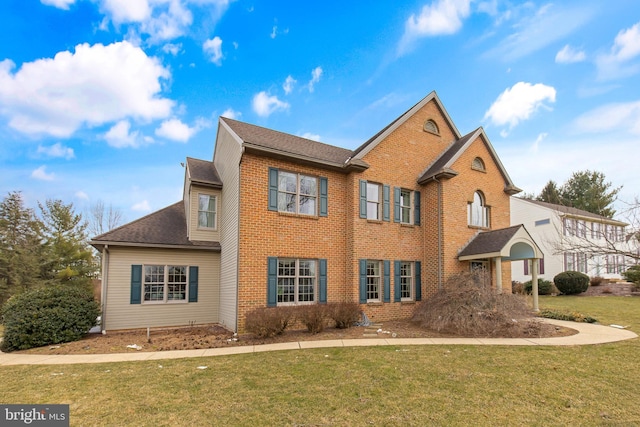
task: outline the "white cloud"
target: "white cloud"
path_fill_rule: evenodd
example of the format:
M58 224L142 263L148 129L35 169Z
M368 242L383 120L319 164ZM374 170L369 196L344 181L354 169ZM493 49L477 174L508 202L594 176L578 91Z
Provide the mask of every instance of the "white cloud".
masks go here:
M629 62L640 55L640 22L627 29L620 31L617 35L609 54L599 56L596 61L598 68L598 77L603 80L624 77L635 74L640 71L640 65L636 64L629 64Z
M306 132L301 135L302 138L304 138L316 141L320 141L320 135L311 133L310 132Z
M151 211L151 208L148 201L147 200L143 200L139 202L134 204L131 208L133 211L143 212L147 212Z
M117 148L131 147L136 148L143 144L139 131L130 132L131 125L129 121L125 120L121 120L112 127L104 136L105 139L110 146Z
M182 44L180 43L176 44L170 43L166 43L162 48L162 50L166 53L176 56L182 51Z
M510 61L526 56L564 38L588 22L595 14L594 8L588 4L579 4L575 6L568 6L553 4L545 4L533 13L524 14L525 18L513 24L514 32L501 41L498 45L485 54L489 57L498 57L503 60ZM524 3L529 8L530 3Z
M222 40L217 36L212 39L206 40L203 45L203 50L208 56L210 61L214 63L219 66L223 57L222 52Z
M640 101L633 101L635 102L617 103L604 105L588 112L580 116L573 122L572 127L575 132L588 134L618 131L627 132L640 136Z
M518 82L512 87L505 90L490 107L485 114L484 119L488 119L494 124L498 126L503 126L508 125L508 130L503 130L502 136L506 136L507 133L521 121L526 120L540 108L543 107L549 108L543 103L546 101L553 103L556 97L556 92L555 88L540 83L534 85L524 82Z
M319 66L312 70L312 78L309 82L308 84L308 88L309 92L313 92L315 84L319 82L321 77L323 73L323 69Z
M543 140L548 136L548 133L540 133L533 144L530 150L531 152L536 153L539 151L540 145Z
M274 25L272 29L272 32L270 34L270 38L275 39L277 35L277 26Z
M555 61L557 63L572 63L581 62L586 59L586 55L584 51L580 50L575 50L567 44L556 54Z
M50 157L60 157L64 158L68 160L75 157L74 151L72 148L64 146L60 143L55 144L47 147L43 146L39 146L37 150L37 154L43 154Z
M151 17L152 9L148 0L101 0L100 9L103 13L109 14L114 23L117 24L133 22L141 22L147 20Z
M76 0L40 0L42 4L46 5L53 6L60 9L68 10L70 5L74 4Z
M257 93L253 98L252 103L252 107L255 113L262 117L267 117L273 113L277 111L285 111L289 109L290 105L286 102L280 100L275 96L270 96L264 91Z
M293 87L297 82L290 74L285 80L284 84L282 85L283 89L287 95L290 94L293 89Z
M229 118L235 120L239 119L241 117L242 113L234 110L232 108L228 108L220 115L223 117Z
M468 17L470 13L470 0L435 0L433 3L424 5L419 15L412 14L405 23L404 33L398 45L398 55L400 56L410 51L417 40L424 37L456 33L462 26L462 20Z
M9 126L21 132L34 135L45 134L57 137L69 137L83 125L94 126L131 117L148 120L168 117L175 102L160 96L162 79L170 78L169 72L154 58L148 57L142 49L124 41L105 46L101 44L92 45L84 44L76 46L74 54L68 51L60 52L52 59L41 59L25 64L17 71L13 71L15 64L9 60L0 61L0 113L9 117Z
M48 181L52 181L56 178L54 173L47 173L46 170L46 166L42 166L32 171L31 176L33 178L39 180Z
M75 197L82 200L89 200L90 198L87 193L86 193L83 191L78 191L75 193Z
M157 136L172 140L174 141L186 143L193 135L199 131L198 126L191 128L178 119L165 120L155 132Z

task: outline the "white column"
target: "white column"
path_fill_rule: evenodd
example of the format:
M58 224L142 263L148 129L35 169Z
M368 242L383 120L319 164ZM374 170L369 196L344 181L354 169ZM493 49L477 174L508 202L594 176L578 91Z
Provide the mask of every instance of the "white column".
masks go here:
M502 294L503 289L502 288L502 280L501 261L501 257L498 257L494 258L495 263L496 281L496 289L498 294Z
M533 308L535 312L539 312L538 299L538 265L539 261L537 258L533 258L531 263L532 275L532 286L533 304Z

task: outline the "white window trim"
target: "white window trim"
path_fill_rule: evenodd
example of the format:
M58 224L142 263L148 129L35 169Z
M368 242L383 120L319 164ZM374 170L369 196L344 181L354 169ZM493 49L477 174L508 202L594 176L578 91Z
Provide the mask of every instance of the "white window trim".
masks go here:
M318 216L319 206L319 198L318 194L319 190L319 178L316 176L293 172L286 170L278 170L278 197L277 195L278 212L288 214L292 214L310 216ZM280 181L280 175L284 173L294 175L296 176L296 192L292 192L281 190L279 185ZM295 194L295 211L291 212L286 210L281 210L279 201L280 199L280 194ZM313 213L300 212L300 201L302 196L307 197L312 197L315 201L315 208ZM309 178L315 180L315 195L301 193L301 178Z
M400 284L401 302L409 302L415 300L415 262L407 261L400 261L400 274L399 272L401 282ZM402 278L409 278L409 297L402 297ZM401 274L402 270L402 264L408 264L409 266L410 272L409 276L403 275Z
M317 259L297 258L284 258L277 258L276 290L276 306L283 306L313 305L318 303L318 296L319 298L318 289L319 284L318 275L319 263ZM294 302L279 302L278 299L277 291L279 287L279 280L282 278L294 278ZM299 301L299 280L302 278L314 278L313 287L313 301ZM294 276L280 276L280 261L295 261L295 272ZM315 276L300 276L300 261L312 261L315 265Z
M219 196L205 193L197 193L197 228L203 230L217 230L218 216L218 197ZM215 200L214 207L214 211L206 211L200 210L200 196L206 196ZM200 213L202 212L213 213L214 217L214 227L209 227L205 225L200 225Z
M141 300L142 304L147 305L172 304L181 304L188 303L189 299L189 266L185 265L176 265L170 264L166 265L160 264L147 264L142 266L142 280L141 293L142 291ZM163 300L153 300L149 301L145 300L145 288L148 283L146 280L146 267L164 267L163 288ZM180 267L185 268L185 298L180 300L168 300L169 282L169 267Z
M382 270L382 262L378 260L366 260L367 265L366 268L366 291L367 303L378 303L382 301L382 277L383 279ZM370 278L373 279L377 278L377 290L378 298L369 298L369 285L370 287L369 280ZM369 275L369 263L373 263L377 264L378 275Z
M486 205L486 201L483 195L478 191L474 192L473 201L468 203L468 226L472 227L485 228L489 229L491 225L490 216L490 207ZM480 210L480 216L478 219L474 213L474 207L479 206ZM480 201L476 204L476 195Z
M367 189L366 193L367 205L366 213L367 215L367 220L378 221L382 221L382 208L383 200L382 202L383 197L382 192L383 185L375 182L371 182L367 181L366 185ZM377 186L377 192L378 196L377 201L373 201L369 199L369 186ZM369 206L370 202L371 204L376 203L376 218L369 217Z
M401 188L400 191L400 199L399 203L400 207L400 223L403 224L409 224L409 225L413 224L414 212L415 191L407 189ZM409 192L409 197L408 206L402 206L402 199L403 201L402 194L403 192ZM408 221L404 221L403 216L403 210L408 210L409 214Z

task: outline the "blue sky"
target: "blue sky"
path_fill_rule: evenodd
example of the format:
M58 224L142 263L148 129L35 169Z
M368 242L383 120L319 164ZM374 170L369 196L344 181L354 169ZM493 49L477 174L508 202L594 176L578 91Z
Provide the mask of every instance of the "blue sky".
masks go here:
M117 207L128 221L181 200L185 156L212 159L218 119L221 115L351 149L362 143L435 89L462 135L482 125L515 184L527 192L538 193L550 178L562 184L574 171L589 169L602 172L616 186L624 186L620 197L628 202L640 194L640 176L637 155L640 138L640 4L635 0L528 1L456 0L373 2L355 1L137 0L2 0L0 11L0 192L21 191L29 207L52 197L71 203L82 213L98 200Z

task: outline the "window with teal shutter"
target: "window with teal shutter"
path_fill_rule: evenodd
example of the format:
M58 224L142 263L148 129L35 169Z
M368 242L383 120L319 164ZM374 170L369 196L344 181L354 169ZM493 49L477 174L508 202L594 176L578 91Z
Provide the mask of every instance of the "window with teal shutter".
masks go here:
M389 185L383 185L383 213L382 217L383 221L389 221L390 219L390 189Z
M268 178L269 182L268 197L268 210L274 211L278 211L278 169L274 168L269 168L269 174Z
M320 203L319 210L319 216L324 217L328 216L328 179L324 177L319 178L320 183L320 187L319 198Z
M414 194L414 224L416 225L420 225L421 198L421 194L419 191L415 191Z
M277 257L268 257L268 271L267 294L267 306L273 307L277 305L277 276L278 262Z
M421 301L421 263L420 261L416 261L414 265L415 265L415 300L417 301Z
M359 262L359 301L362 305L367 303L367 277L366 273L367 269L367 260L362 258Z
M398 187L394 187L394 222L400 222L400 214L401 210L400 207L401 189Z
M326 304L327 302L327 259L320 259L319 262L319 304Z
M360 218L367 219L367 180L359 180L359 214Z
M131 279L130 300L130 304L141 304L142 284L142 265L131 265Z
M390 262L389 260L385 260L384 262L383 260L384 292L383 301L386 303L390 302Z
M401 262L396 260L395 262L394 260L394 302L400 302L401 300L401 273L400 275L401 266L400 268Z

